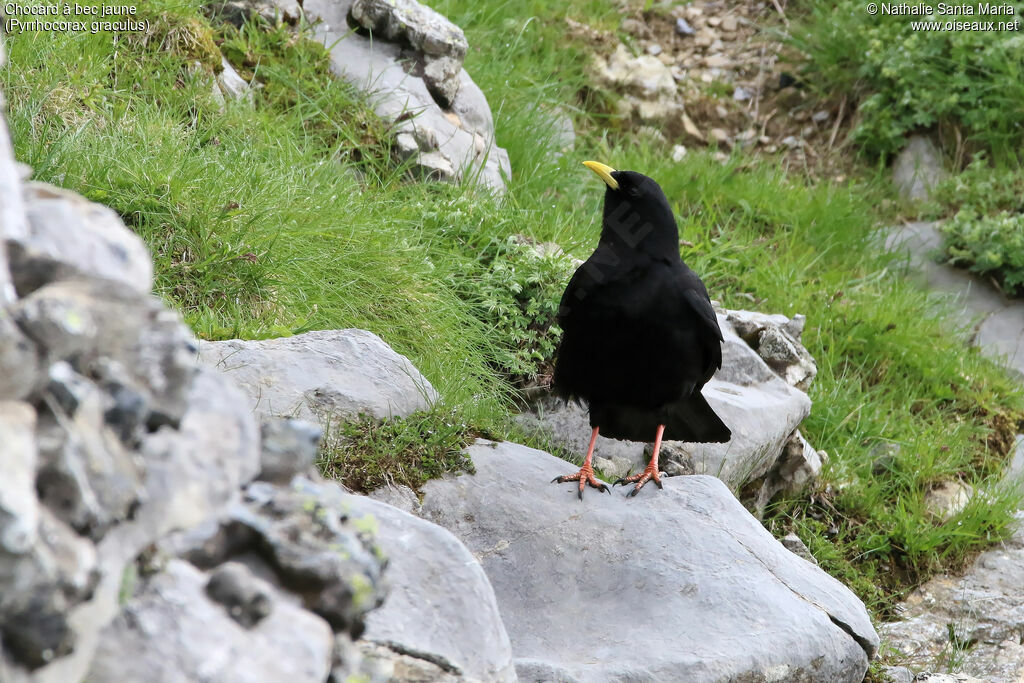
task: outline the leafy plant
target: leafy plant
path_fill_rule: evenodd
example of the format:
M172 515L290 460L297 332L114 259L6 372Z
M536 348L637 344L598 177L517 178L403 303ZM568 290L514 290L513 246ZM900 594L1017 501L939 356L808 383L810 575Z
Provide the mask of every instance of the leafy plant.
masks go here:
M899 149L907 132L944 124L957 128L966 139L999 155L1018 147L1024 138L1024 71L1024 36L1014 31L926 30L919 24L969 18L938 15L908 16L869 15L860 0L844 0L834 3L815 3L794 29L790 42L805 55L804 81L823 95L830 96L848 92L859 104L852 140L867 154L884 158ZM1015 17L1003 15L991 19L1012 21ZM1022 6L1014 2L1017 18Z
M992 216L983 216L971 208L964 208L952 220L943 224L940 229L946 238L946 247L949 261L955 265L964 266L977 274L996 277L1006 292L1012 295L1024 295L1024 214L1002 211Z

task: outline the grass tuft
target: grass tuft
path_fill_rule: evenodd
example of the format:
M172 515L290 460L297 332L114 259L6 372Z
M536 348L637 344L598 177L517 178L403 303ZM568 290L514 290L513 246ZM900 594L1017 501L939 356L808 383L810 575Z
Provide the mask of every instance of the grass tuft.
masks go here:
M405 485L416 491L427 481L447 473L474 472L472 462L463 450L478 437L487 435L468 424L455 410L437 407L430 411L421 411L404 418L381 420L363 417L355 421L340 423L327 430L318 465L324 475L340 482L354 491L366 493L385 485Z

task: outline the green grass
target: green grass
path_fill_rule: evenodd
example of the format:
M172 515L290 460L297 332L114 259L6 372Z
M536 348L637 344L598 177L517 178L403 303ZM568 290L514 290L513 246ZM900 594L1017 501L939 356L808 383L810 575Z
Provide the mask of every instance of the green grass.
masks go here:
M1019 387L941 322L941 305L903 281L898 265L877 250L872 230L881 193L872 181L817 185L773 165L737 157L724 164L697 152L674 164L660 147L603 115L605 95L588 86L586 49L566 38L564 14L608 29L618 22L607 0L580 0L552 10L546 3L448 0L435 5L465 28L471 47L466 63L495 111L498 142L508 149L514 170L507 195L501 202L470 186L417 182L391 154L389 126L375 119L361 96L327 76L323 51L280 27L250 26L240 31L210 23L199 14L199 1L154 0L145 9L175 40L144 41L98 36L15 35L9 40L10 64L2 73L17 155L35 168L35 175L113 206L155 251L158 293L181 310L200 335L209 338L275 336L319 328L360 327L374 331L415 363L443 395L442 407L402 422L351 425L325 453L327 470L362 489L390 479L418 486L425 477L464 467L456 449L475 433L543 442L523 434L508 421L515 386L548 368L557 335L550 316L568 274L564 258L538 259L513 236L556 242L573 255L585 258L597 240L602 188L578 162L591 157L655 176L672 199L688 246L682 254L726 306L809 316L804 341L818 363L813 412L802 429L811 443L831 456L818 488L796 499L775 501L765 522L776 534L796 530L828 571L847 581L877 615L886 615L902 591L1003 536L1019 498L996 485L1008 443L1024 409ZM223 112L210 94L211 70L200 67L211 40L218 42L242 71L263 83L252 104L232 103ZM952 478L964 479L982 492L967 509L946 524L932 518L922 503L931 486ZM568 113L578 126L577 151L557 158L546 134L554 111ZM876 461L879 443L901 446L882 468Z
M381 421L367 418L341 423L325 431L326 437L318 465L323 474L342 483L355 491L368 493L384 485L402 485L418 490L427 481L447 473L473 472L472 462L462 451L478 437L487 435L470 425L455 411L437 407L429 411L419 411L405 418L394 418Z

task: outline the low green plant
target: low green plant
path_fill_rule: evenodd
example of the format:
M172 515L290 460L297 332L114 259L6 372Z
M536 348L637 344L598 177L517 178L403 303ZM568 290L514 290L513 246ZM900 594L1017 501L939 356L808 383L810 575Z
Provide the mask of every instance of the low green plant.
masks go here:
M1024 295L1024 171L1015 159L993 164L986 154L978 154L963 171L942 181L920 213L923 218L945 220L939 228L944 236L944 258L953 264L994 280L1010 295Z
M430 410L417 412L407 417L381 420L364 417L327 426L318 464L324 474L356 491L366 493L385 485L402 485L418 490L427 481L447 473L473 472L472 462L463 451L476 437L487 435L468 423L457 410L438 406Z
M1024 295L1024 213L1013 213L1002 211L994 215L985 216L970 208L964 208L953 219L942 224L939 228L947 240L945 246L948 260L954 265L966 267L972 272L985 276L991 276L999 282L1003 290L1011 295Z
M803 81L823 96L835 99L844 93L858 104L851 140L868 155L885 158L899 149L907 132L946 125L975 146L999 155L1019 148L1024 136L1024 54L1021 34L1016 31L932 30L914 29L915 22L980 20L1010 21L1021 18L1021 3L1013 3L1017 16L948 17L936 13L924 16L889 16L884 12L869 14L860 0L843 0L831 3L815 2L802 12L791 33L790 41L804 56Z

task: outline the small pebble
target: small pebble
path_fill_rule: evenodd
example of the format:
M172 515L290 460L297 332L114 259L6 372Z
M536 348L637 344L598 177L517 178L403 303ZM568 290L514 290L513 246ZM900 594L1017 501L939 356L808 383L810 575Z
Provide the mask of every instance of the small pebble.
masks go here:
M829 120L830 116L829 112L825 110L821 110L812 115L812 120L816 123L823 123Z
M675 29L677 34L681 35L690 36L694 35L697 31L682 17L676 19Z
M736 86L733 95L733 99L739 101L745 101L749 100L753 97L750 92L741 86Z
M794 136L790 135L782 139L781 142L782 144L791 149L798 147L802 145L802 141Z
M674 162L681 162L686 155L687 151L686 147L682 145L674 145L672 150L671 157Z
M658 44L652 44L647 47L647 51L649 55L656 56L662 53L662 47Z

